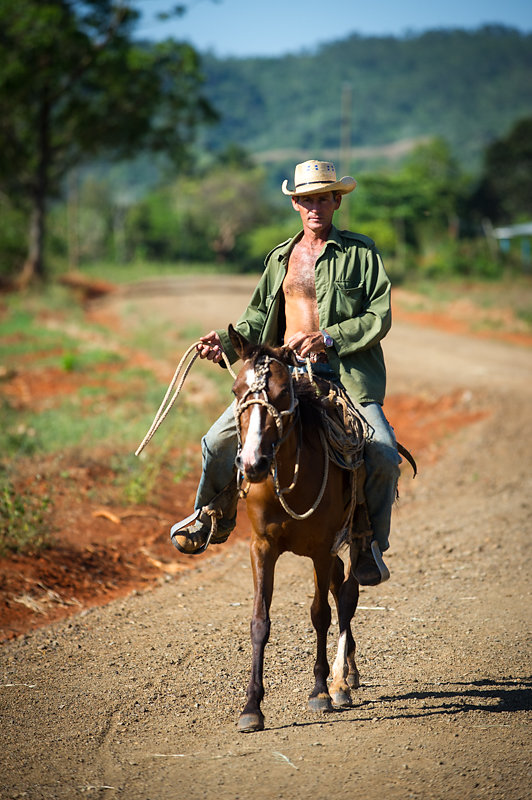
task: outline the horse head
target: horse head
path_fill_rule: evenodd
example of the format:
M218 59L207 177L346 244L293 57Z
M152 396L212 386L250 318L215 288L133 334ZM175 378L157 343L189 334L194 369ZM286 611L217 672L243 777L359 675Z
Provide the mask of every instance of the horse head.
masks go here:
M230 325L228 331L232 345L243 362L232 389L236 399L235 414L239 439L239 448L235 461L237 468L250 483L259 483L265 480L269 474L274 456L290 429L286 424L287 417L291 422L297 405L292 379L288 368L292 361L292 353L284 348L274 348L264 345L253 345Z

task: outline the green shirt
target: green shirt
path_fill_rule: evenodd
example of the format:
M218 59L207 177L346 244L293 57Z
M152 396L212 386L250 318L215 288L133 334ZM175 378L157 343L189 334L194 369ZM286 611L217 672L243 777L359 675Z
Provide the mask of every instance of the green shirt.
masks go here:
M391 327L390 282L374 242L362 234L339 230L332 226L328 239L315 264L315 283L320 329L326 329L334 341L334 346L327 349L329 363L336 372L351 398L357 402L384 402L386 379L384 359L380 342ZM290 252L302 235L301 231L294 238L279 245L270 252L265 260L265 269L246 310L235 325L238 331L253 343L265 343L275 346L281 345L284 331L282 284L286 274ZM227 330L218 330L222 345L231 362L236 360L237 356L230 342Z

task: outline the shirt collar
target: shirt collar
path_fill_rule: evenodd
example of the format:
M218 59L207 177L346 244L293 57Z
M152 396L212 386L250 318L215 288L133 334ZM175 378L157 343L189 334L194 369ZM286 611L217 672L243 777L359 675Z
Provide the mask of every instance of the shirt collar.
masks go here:
M287 259L294 246L303 236L303 231L301 230L291 239L285 244L279 248L277 259L280 261ZM338 230L333 224L325 245L326 248L330 243L340 249L343 249L344 245Z
M327 242L328 245L330 243L342 250L344 249L344 243L341 236L339 231L336 226L332 225Z

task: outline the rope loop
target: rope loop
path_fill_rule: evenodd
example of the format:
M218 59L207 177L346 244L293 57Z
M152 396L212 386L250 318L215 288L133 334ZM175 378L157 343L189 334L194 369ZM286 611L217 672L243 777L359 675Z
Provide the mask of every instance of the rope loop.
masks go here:
M193 364L199 355L196 348L203 343L199 340L189 347L181 359L176 369L160 406L147 433L135 452L135 456L138 456L151 439L167 416L177 399ZM227 355L222 351L222 357L227 368L234 380L236 380L236 375L232 369ZM190 359L184 370L182 377L179 378L184 365L191 352L196 349L196 351ZM177 387L174 392L173 396L169 398L177 383Z

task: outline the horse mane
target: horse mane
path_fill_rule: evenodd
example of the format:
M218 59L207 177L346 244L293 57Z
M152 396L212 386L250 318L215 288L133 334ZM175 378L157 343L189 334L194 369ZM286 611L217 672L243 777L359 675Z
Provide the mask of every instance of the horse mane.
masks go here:
M316 428L324 429L324 423L323 412L324 408L323 401L318 394L316 390L316 385L311 383L307 376L300 376L298 380L294 382L294 391L299 403L302 422L304 426L312 426ZM320 384L324 382L319 381Z
M254 367L259 359L265 356L268 356L276 359L287 365L294 363L290 357L290 351L282 347L275 347L265 344L259 344L255 345L251 345L249 350L243 353L243 358L249 360Z

